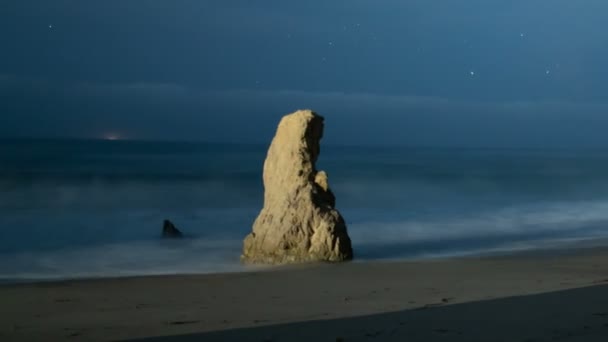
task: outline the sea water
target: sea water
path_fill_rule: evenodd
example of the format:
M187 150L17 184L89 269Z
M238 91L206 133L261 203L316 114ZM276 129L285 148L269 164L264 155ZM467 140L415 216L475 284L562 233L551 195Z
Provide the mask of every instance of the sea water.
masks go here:
M267 146L174 142L95 141L72 140L0 140L0 281L136 275L222 272L243 271L239 259L242 243L263 203L262 168ZM543 247L563 241L608 237L608 150L549 150L323 146L317 168L328 171L330 185L337 198L337 207L345 217L357 260L424 258ZM184 240L162 240L160 236L164 218L172 221L187 235Z

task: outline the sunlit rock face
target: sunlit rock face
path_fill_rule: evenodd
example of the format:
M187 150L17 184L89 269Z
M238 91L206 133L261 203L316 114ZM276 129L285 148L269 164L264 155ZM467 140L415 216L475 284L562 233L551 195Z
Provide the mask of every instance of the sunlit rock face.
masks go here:
M335 207L335 198L329 187L327 174L323 171L316 171L315 164L320 152L320 141L322 137L324 118L309 110L300 110L282 118L267 154L263 169L264 195L264 206L254 223L252 232L245 238L242 257L243 262L274 264L326 261L333 262L349 260L354 256L344 220Z

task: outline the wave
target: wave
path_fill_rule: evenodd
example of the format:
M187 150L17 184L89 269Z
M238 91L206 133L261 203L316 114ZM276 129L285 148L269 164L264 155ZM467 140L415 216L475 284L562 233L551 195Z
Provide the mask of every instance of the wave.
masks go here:
M82 248L62 249L53 251L20 253L13 255L9 258L5 255L0 262L0 281L20 281L53 280L81 278L115 277L153 275L215 273L238 272L248 270L264 269L264 267L242 265L239 260L241 244L241 240L223 240L186 239L182 240L167 240L109 244L92 247Z
M461 216L453 216L419 219L414 218L398 221L362 221L349 224L349 234L359 252L359 257L378 259L387 258L414 257L426 255L451 255L486 252L492 250L512 250L549 244L553 241L599 238L607 238L608 234L605 228L608 224L608 201L584 201L576 202L546 203L505 208L483 213L467 213Z
M356 260L404 259L430 258L518 251L537 248L547 248L566 245L571 243L608 237L605 227L608 222L608 201L541 204L534 206L514 207L497 210L477 216L470 214L459 217L447 217L430 220L413 219L398 221L386 221L378 220L349 222L348 227L355 251ZM112 243L76 248L63 248L45 251L41 250L3 255L0 264L0 281L15 280L50 280L75 278L113 277L151 275L240 272L259 268L241 265L239 260L242 244L242 237L230 239L206 238L196 238L181 240L155 240Z

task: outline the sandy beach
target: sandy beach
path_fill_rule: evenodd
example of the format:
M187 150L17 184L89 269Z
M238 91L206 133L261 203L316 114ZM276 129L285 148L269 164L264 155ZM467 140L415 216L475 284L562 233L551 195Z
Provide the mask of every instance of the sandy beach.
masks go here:
M180 341L454 341L606 341L608 333L608 248L589 248L563 253L524 254L511 256L450 259L404 262L355 262L343 264L309 265L246 273L147 277L51 282L0 286L0 341L46 341L69 340L96 341L140 339Z

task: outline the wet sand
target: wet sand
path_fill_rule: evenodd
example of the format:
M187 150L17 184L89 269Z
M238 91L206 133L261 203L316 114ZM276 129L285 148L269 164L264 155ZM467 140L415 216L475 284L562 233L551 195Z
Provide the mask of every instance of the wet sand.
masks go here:
M405 262L359 262L331 265L309 265L246 273L147 277L69 281L0 286L0 341L42 340L99 341L136 339L182 341L528 341L608 341L608 248L589 248L563 253L522 254L513 256L448 259Z

